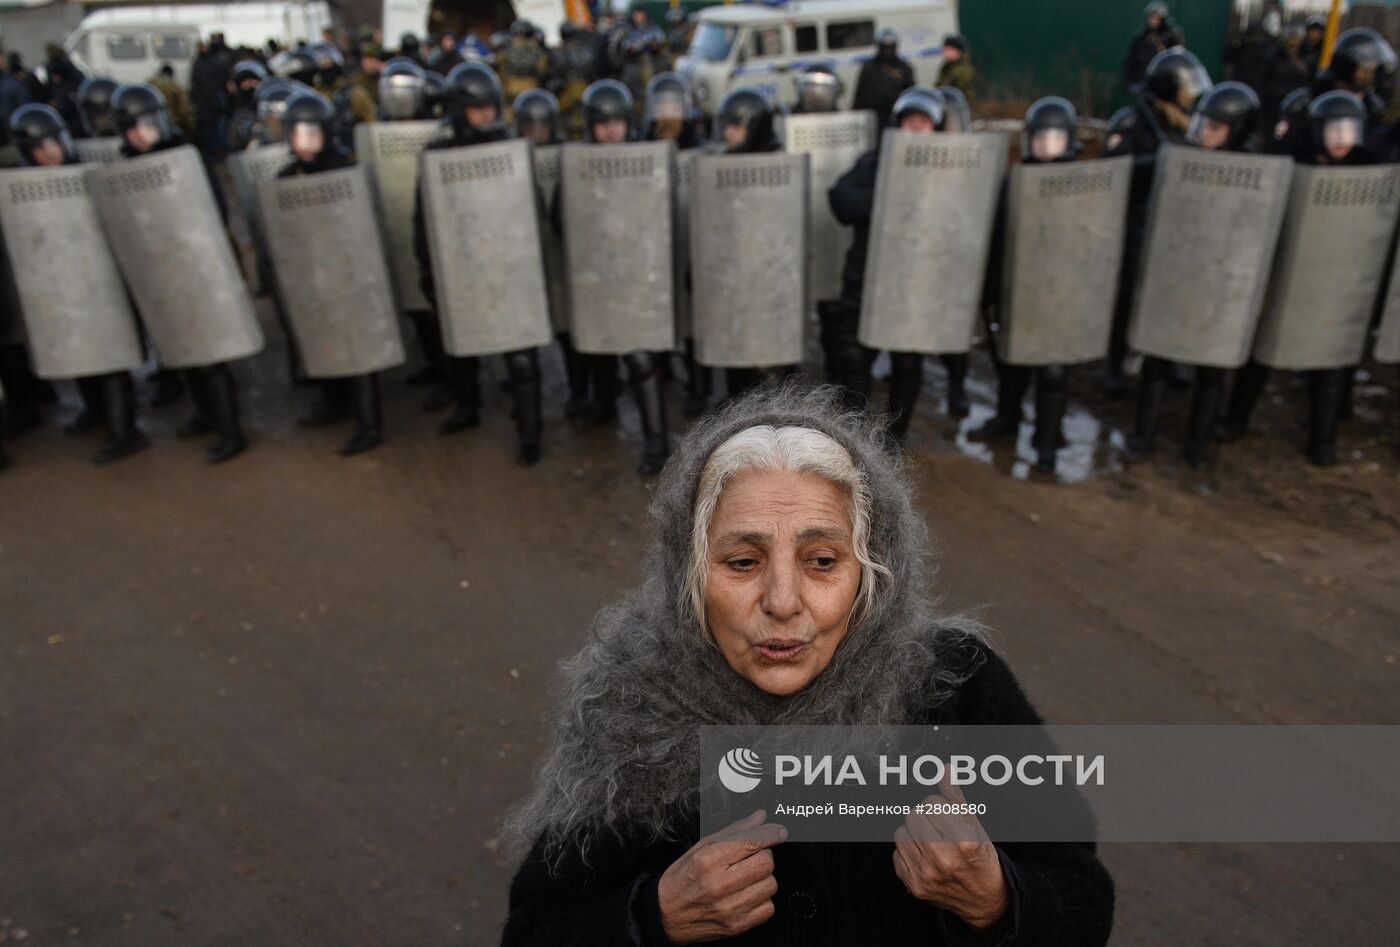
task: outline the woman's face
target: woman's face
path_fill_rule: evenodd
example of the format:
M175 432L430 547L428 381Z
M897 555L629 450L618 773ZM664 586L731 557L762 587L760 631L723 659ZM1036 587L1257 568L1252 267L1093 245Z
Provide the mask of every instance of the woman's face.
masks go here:
M705 604L709 627L717 646L735 672L768 693L785 697L803 690L827 666L848 630L849 617L859 588L861 569L854 552L848 500L840 488L818 475L770 471L749 471L735 476L724 488L710 524Z

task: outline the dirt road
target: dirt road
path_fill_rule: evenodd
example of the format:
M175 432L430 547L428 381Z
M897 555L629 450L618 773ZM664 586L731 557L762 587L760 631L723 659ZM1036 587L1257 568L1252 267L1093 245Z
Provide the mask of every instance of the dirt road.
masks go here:
M502 813L523 792L544 739L548 688L557 662L577 649L596 608L633 582L647 534L647 485L632 472L638 435L628 407L622 428L573 434L558 415L560 392L550 391L546 457L536 469L518 469L498 369L486 379L489 407L480 430L439 438L398 376L386 382L389 444L355 460L334 454L346 431L301 431L272 355L241 367L256 441L248 455L217 469L171 435L184 407L144 415L154 448L108 469L87 463L94 444L47 428L12 445L16 465L0 479L0 940L107 945L491 943L498 937L511 867L494 842ZM924 504L939 543L939 587L950 609L978 609L1047 717L1062 722L1400 722L1400 495L1393 387L1363 386L1338 470L1313 471L1297 457L1291 396L1267 403L1261 431L1202 476L1179 467L1169 444L1156 463L1124 471L1112 463L1105 413L1128 410L1101 402L1086 377L1076 384L1068 485L1030 481L1009 449L966 456L939 414L936 377L912 438ZM1400 846L1105 846L1118 886L1117 944L1389 944L1400 922Z

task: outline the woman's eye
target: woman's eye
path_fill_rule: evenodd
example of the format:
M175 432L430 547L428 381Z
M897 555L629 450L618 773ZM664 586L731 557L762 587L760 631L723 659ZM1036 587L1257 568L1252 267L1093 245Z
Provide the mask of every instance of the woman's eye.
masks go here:
M837 561L835 557L825 556L818 556L809 560L814 567L823 570L828 570L832 568L836 565Z
M747 571L757 565L757 560L749 558L742 558L729 560L728 565L737 571Z

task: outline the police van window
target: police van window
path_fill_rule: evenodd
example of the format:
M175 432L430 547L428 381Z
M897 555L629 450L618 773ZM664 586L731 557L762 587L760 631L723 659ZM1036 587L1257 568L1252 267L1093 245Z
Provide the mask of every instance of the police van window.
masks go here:
M146 48L144 40L140 36L128 35L112 35L107 38L107 48L108 56L113 60L137 60L145 58Z
M753 29L750 53L756 58L779 56L783 55L783 30L781 26L772 26Z
M873 20L834 22L827 25L827 46L829 50L834 50L873 46L875 39L875 25Z
M737 33L737 26L725 26L712 22L702 22L696 31L689 52L693 56L710 61L723 61L728 59L732 47Z
M795 52L800 53L810 53L818 50L818 28L814 25L802 25L795 28Z
M157 34L152 37L156 58L163 60L182 60L190 57L190 46L186 37L179 34Z

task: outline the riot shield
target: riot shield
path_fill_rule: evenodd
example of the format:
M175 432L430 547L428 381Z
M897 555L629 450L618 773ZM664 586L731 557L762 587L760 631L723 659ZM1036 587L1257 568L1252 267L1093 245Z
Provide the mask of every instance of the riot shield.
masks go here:
M574 341L578 351L589 354L622 354L635 351L668 351L675 347L672 223L674 143L666 141L612 145L572 144L564 146L561 173L565 246L570 278L570 308Z
M932 354L966 352L970 347L983 287L985 266L1008 143L1004 133L927 134L886 129L880 157L859 328L860 343L875 349Z
M1374 356L1377 361L1383 363L1400 363L1400 273L1396 267L1400 260L1400 244L1391 260L1388 286L1382 309L1382 315L1375 345Z
M403 363L404 353L388 275L365 168L357 166L339 170L262 182L258 185L260 209L265 226L268 251L308 377L328 378L367 374Z
M729 368L758 368L802 363L804 356L804 330L806 315L808 156L777 153L745 155L708 154L694 157L691 243L696 360L704 366Z
M1195 365L1234 368L1246 361L1254 333L1287 200L1292 163L1290 158L1202 150L1183 145L1165 145L1159 150L1129 330L1129 345L1138 352Z
M77 139L73 142L76 155L81 162L91 164L109 164L121 158L122 139L116 136L104 136L106 137Z
M1103 358L1107 351L1121 263L1132 159L1127 156L1094 161L1013 166L1007 188L998 346L1003 361L1015 365L1071 364Z
M518 140L424 152L422 182L425 218L444 345L450 355L461 356L496 354L544 345L552 341L539 230L530 142Z
M418 121L361 123L354 127L357 160L368 168L384 244L387 252L396 305L400 313L428 310L430 306L420 287L418 262L414 249L413 217L419 181L420 158L425 146L442 133L442 124L434 120Z
M262 350L263 336L215 203L202 161L193 146L184 146L92 169L89 179L100 219L122 275L134 297L141 318L165 368L202 367L245 357Z
M780 115L780 133L787 153L810 155L809 213L811 248L811 262L808 284L809 299L817 301L835 298L840 294L842 270L852 237L851 230L838 222L832 213L828 199L828 192L835 182L853 166L858 158L876 146L877 122L875 112L865 111Z
M30 355L36 376L51 379L74 378L136 368L144 361L136 321L96 212L87 181L88 165L11 169L0 174L0 221L27 332Z
M273 180L293 160L287 146L283 142L263 145L254 145L244 150L230 153L228 164L234 185L235 196L247 227L248 235L258 259L255 275L257 292L271 287L262 287L262 277L271 272L257 197L257 185L263 181Z
M1400 205L1394 164L1374 167L1298 167L1294 169L1287 210L1253 348L1254 359L1271 368L1304 370L1338 368L1359 364L1363 355L1369 326L1384 275Z
M551 211L558 193L562 145L535 147L533 153L536 188L540 217L539 227L550 313L551 328L556 334L568 331L569 327L567 267L562 236L554 230Z

